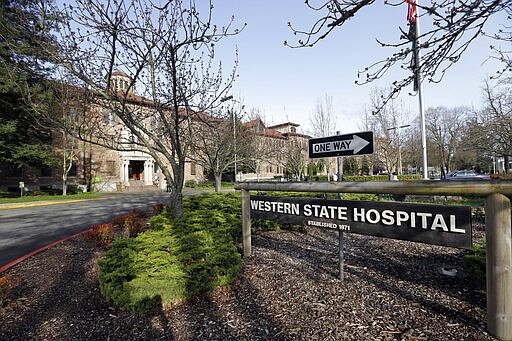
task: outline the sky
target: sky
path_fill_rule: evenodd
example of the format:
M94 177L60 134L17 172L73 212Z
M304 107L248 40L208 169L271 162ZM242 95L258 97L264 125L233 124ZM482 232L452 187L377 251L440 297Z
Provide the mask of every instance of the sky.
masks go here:
M326 95L332 97L336 124L335 129L343 134L362 131L365 112L370 113L370 93L372 89L389 87L392 81L402 79L404 70L396 69L377 81L365 86L356 85L357 72L377 61L392 54L393 50L380 47L375 38L387 42L396 42L400 36L399 26L407 31L406 15L407 9L405 5L396 7L383 6L384 0L377 0L376 4L356 16L344 27L337 30L312 48L293 49L284 45L285 40L291 43L297 40L288 26L288 22L301 29L308 29L318 14L307 8L303 0L214 0L213 21L219 26L227 23L234 14L236 25L248 24L239 35L227 38L216 46L216 57L228 71L232 65L237 48L239 61L238 76L231 94L244 104L244 109L248 114L251 109L258 109L267 125L289 122L298 123L302 132L309 134L311 117L318 101ZM442 106L449 107L466 106L478 109L482 106L482 82L499 69L498 65L488 58L490 42L482 38L468 49L461 60L451 68L439 84L424 83L424 108ZM399 99L414 118L418 115L418 97L409 95L412 89L408 89L400 95ZM504 24L505 19L501 17L490 23L494 27Z

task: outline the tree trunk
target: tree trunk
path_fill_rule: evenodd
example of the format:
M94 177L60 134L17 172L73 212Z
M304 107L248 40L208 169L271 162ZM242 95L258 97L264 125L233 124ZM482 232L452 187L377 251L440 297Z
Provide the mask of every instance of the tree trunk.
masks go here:
M220 192L221 190L221 188L222 174L214 174L215 182L215 192Z
M67 177L65 173L62 177L62 195L65 196L67 195Z
M183 197L183 195L181 191L177 191L176 187L171 189L170 198L170 205L172 216L175 218L180 218L184 216Z

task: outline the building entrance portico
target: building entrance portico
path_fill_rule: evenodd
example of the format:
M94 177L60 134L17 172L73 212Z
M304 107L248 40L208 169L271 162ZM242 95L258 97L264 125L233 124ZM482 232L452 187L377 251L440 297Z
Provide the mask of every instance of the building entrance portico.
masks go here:
M153 185L154 169L154 161L149 157L131 157L127 158L123 158L121 162L121 166L120 179L124 186L132 186L136 185L141 186L149 186Z

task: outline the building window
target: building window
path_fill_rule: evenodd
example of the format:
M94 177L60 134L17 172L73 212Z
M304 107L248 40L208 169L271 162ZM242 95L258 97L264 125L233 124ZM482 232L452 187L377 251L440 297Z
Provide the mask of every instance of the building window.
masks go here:
M190 175L196 175L196 164L192 163L190 163Z
M114 176L116 172L116 168L115 161L109 160L108 159L106 164L107 166L107 176Z

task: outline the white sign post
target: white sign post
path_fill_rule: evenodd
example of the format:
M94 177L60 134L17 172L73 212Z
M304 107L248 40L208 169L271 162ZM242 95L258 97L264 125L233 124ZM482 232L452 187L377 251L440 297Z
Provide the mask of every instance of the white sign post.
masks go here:
M23 190L25 186L24 182L19 182L20 194L21 198L23 195Z

